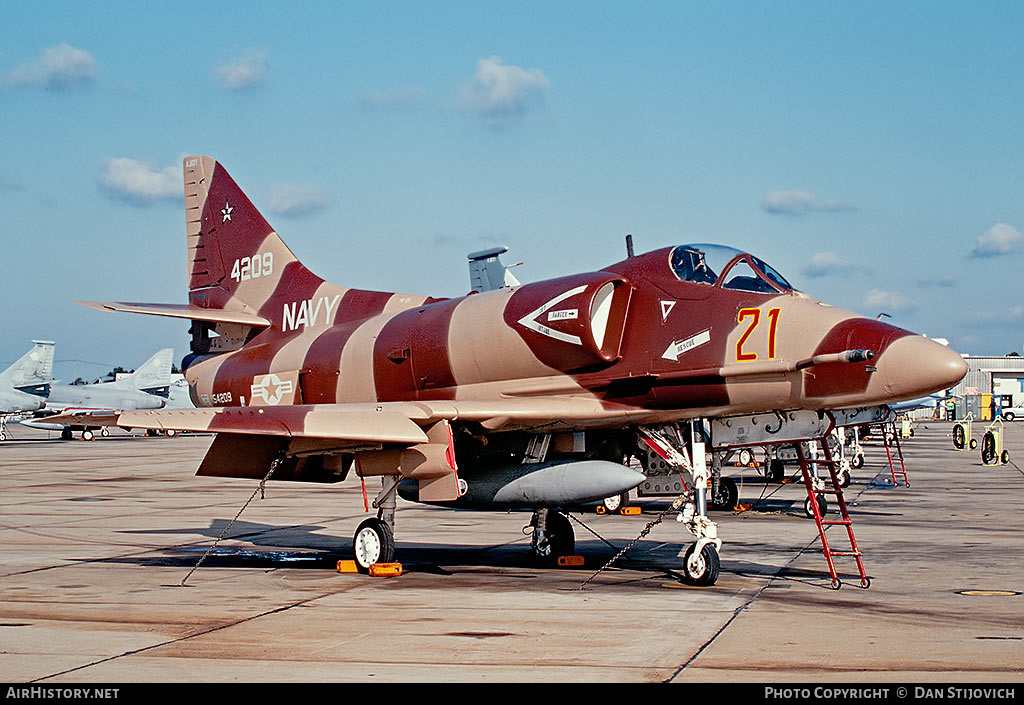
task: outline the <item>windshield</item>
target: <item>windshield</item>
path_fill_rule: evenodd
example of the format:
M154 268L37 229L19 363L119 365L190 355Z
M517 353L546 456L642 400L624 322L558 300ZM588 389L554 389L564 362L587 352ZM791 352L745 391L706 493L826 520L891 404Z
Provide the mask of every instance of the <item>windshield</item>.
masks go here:
M715 285L717 281L722 288L769 293L792 290L792 286L775 270L762 260L733 248L719 245L707 244L678 245L671 251L670 262L673 272L682 281Z

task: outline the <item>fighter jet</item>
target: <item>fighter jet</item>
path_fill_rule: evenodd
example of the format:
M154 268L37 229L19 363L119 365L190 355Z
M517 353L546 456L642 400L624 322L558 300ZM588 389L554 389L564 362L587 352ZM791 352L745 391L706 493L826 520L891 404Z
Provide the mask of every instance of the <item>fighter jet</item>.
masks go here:
M687 244L627 257L602 269L521 285L481 287L479 293L453 298L353 289L323 281L300 262L221 165L205 155L184 158L188 304L79 302L94 308L191 319L191 351L181 364L197 409L121 412L114 422L124 427L217 432L198 475L317 482L342 482L353 470L361 480L381 478L372 516L357 527L352 548L361 567L394 559L395 497L453 507L534 510L532 549L539 558L564 553L575 546L570 523L556 509L627 492L646 479L623 461L638 455L648 475L656 470L637 446L655 447L681 485L681 517L697 540L684 554L684 575L697 585L717 580L721 540L707 514L704 421L731 444L758 442L755 431L805 438L829 425L833 410L855 410L916 397L949 387L967 373L963 359L948 348L897 327L824 304L793 288L781 274L755 255L719 245Z
M93 440L93 431L99 428L106 429L100 424L90 423L90 416L106 417L120 410L153 409L163 408L167 403L171 381L171 367L174 348L165 348L156 353L132 373L122 373L113 381L82 385L50 384L46 407L32 419L23 421L24 425L51 430L60 430L62 439L71 439L74 431L80 431L84 440ZM65 422L59 416L75 414L76 420Z
M7 440L6 425L8 416L35 411L44 407L52 376L54 345L53 341L33 341L34 347L0 374L0 441Z

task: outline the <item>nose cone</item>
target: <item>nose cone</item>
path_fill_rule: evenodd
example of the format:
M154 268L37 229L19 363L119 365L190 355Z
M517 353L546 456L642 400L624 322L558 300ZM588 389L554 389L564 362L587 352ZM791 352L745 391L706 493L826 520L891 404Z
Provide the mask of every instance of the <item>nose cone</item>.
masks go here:
M919 335L910 335L894 341L877 361L878 375L882 378L886 394L892 396L894 401L916 398L949 388L957 383L966 375L967 365L958 353L947 347Z

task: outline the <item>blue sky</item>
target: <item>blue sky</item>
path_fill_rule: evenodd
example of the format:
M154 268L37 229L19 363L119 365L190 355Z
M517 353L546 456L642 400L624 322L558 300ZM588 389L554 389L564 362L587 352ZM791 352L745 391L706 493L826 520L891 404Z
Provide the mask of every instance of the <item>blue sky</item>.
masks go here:
M181 156L208 153L223 164L308 267L336 284L453 297L468 290L467 252L502 243L523 282L601 268L624 257L627 232L640 252L682 242L720 242L757 253L813 297L949 341L960 353L1021 353L1024 342L1024 5L1018 2L575 2L185 3L41 2L10 7L0 28L0 201L4 292L0 362L15 360L36 338L57 341L58 377L99 374L105 365L136 366L161 347L174 346L178 360L187 350L187 324L147 317L103 314L74 305L76 299L184 302L185 264Z

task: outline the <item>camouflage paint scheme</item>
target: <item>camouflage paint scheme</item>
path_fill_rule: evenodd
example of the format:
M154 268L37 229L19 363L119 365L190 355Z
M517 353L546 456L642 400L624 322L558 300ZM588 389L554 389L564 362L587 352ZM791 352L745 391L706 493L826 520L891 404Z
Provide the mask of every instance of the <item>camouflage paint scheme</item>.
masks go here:
M920 335L819 302L794 290L742 291L679 279L671 265L672 247L632 257L597 271L448 299L346 288L322 280L300 263L220 164L204 155L184 159L189 304L86 303L93 307L192 319L192 353L182 363L196 409L125 413L116 419L124 427L220 432L199 474L262 478L276 456L287 459L273 478L337 482L354 463L359 475L398 475L419 480L421 497L444 501L459 497L455 452L468 438L480 445L505 433L587 433L588 447L643 425L774 410L858 407L914 398L951 386L966 373L958 354ZM849 350L871 350L871 362L827 361Z

